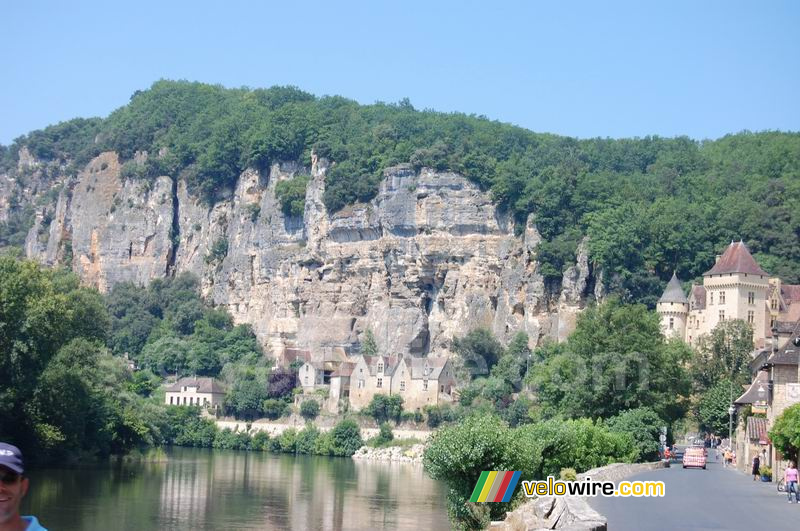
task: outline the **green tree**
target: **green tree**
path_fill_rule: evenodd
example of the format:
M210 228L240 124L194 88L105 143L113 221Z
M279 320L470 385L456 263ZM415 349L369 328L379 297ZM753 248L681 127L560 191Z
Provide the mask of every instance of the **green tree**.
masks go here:
M266 387L254 378L248 378L246 379L238 380L229 391L225 399L226 408L236 416L242 418L252 419L263 412L263 404L267 397Z
M606 424L610 431L629 434L638 450L638 460L645 461L653 461L658 459L660 443L661 428L667 425L650 407L641 407L623 412L616 416L609 419Z
M463 338L454 338L453 343L453 349L464 361L464 365L472 377L483 375L487 375L503 354L503 347L492 334L491 332L485 329L477 329L470 332Z
M363 444L358 425L353 420L342 420L330 431L330 449L331 455L348 457L353 455Z
M777 419L769 433L770 438L775 446L783 455L797 463L800 456L800 404L796 404L785 409Z
M371 329L367 329L364 334L364 339L361 345L361 351L363 355L368 356L373 356L377 355L378 351L376 340L374 335Z
M701 391L711 388L719 381L724 379L729 381L732 377L736 383L746 383L749 379L749 372L748 365L753 347L753 329L746 321L739 319L721 321L709 334L699 338L697 351L693 358L692 369L697 390Z
M532 370L531 381L536 389L540 402L548 407L551 415L562 414L571 417L608 418L628 409L649 406L661 417L670 421L681 417L685 411L689 388L689 379L684 366L690 355L689 348L679 342L665 342L661 333L658 316L641 305L628 305L612 298L605 303L588 308L579 316L576 329L563 345L545 347L537 356L546 358Z
M403 411L403 398L399 395L394 395L376 394L366 408L364 408L364 413L374 418L379 424L390 420L392 420L398 423Z
M696 415L701 429L708 432L718 434L723 434L727 433L729 426L729 416L728 409L736 398L736 389L741 389L741 387L734 388L734 384L728 379L720 379L713 386L700 395L696 411ZM735 426L737 421L735 412L733 420Z
M300 413L303 418L307 420L312 420L318 416L320 412L320 406L318 402L314 400L306 400L301 403L300 409Z

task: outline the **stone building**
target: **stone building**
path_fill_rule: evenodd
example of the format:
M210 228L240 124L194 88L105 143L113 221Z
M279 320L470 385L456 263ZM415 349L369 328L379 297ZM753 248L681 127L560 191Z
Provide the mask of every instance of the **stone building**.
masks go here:
M165 396L165 405L200 406L210 409L221 407L225 396L225 390L217 381L209 377L183 377L171 386L167 388Z
M433 406L452 401L452 394L456 383L451 362L446 358L420 358L408 356L401 357L383 356L358 356L349 377L349 402L352 409L359 410L368 405L377 394L398 395L403 398L404 409L409 410L420 409L427 405Z

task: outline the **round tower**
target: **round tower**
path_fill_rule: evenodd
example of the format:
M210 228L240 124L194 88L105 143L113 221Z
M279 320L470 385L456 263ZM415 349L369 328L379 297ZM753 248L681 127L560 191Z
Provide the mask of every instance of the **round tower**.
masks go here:
M675 273L673 275L657 304L657 312L661 319L661 323L662 333L668 338L676 337L685 341L686 323L689 310L689 302Z

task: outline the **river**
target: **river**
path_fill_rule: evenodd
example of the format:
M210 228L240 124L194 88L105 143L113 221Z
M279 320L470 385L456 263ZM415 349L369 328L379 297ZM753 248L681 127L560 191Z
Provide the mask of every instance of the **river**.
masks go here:
M450 529L446 514L446 486L429 478L417 464L360 462L350 459L235 451L173 448L167 450L168 460L163 463L129 463L35 470L31 472L31 487L23 506L23 514L35 514L50 531L73 530L217 530L240 529L290 530L408 529L423 530Z

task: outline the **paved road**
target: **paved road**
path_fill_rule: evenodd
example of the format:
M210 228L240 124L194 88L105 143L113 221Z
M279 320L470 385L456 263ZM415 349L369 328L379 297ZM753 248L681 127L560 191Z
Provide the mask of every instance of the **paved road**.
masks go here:
M786 494L777 492L775 483L752 482L752 478L734 470L726 469L714 460L714 452L709 450L709 462L706 470L694 469L682 469L679 463L668 469L656 470L634 476L630 479L664 481L666 490L665 498L590 498L590 505L608 518L609 531L713 530L772 531L800 529L800 504L788 504Z

